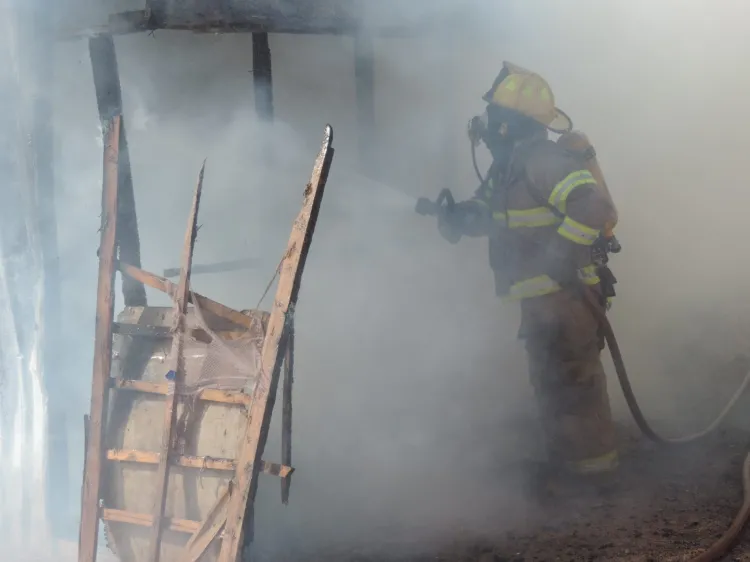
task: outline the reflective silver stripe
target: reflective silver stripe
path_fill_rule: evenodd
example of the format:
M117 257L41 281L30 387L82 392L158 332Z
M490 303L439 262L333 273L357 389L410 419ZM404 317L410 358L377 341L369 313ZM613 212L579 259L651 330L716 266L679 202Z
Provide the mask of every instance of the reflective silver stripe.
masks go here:
M545 295L559 291L561 288L559 284L546 275L542 275L521 281L512 285L507 296L506 300L511 301L515 301L533 297Z
M555 215L548 207L537 207L523 210L508 210L509 222L509 228L528 227L538 227L555 225L561 222L560 218Z
M568 217L566 217L558 229L558 233L565 238L575 243L587 246L591 245L595 242L601 232L591 228Z
M618 467L619 463L619 456L617 450L613 450L601 456L574 462L570 462L566 463L567 469L572 472L583 475L590 474L594 474L612 471Z
M596 185L596 181L591 173L585 169L581 169L571 173L557 184L551 193L548 200L551 205L557 208L564 213L566 212L566 201L571 192L576 188L583 185L592 184Z
M592 264L579 269L578 275L582 282L587 285L595 285L600 283L600 279L597 273L597 266Z
M541 296L559 291L561 288L559 284L546 275L541 275L535 277L520 281L512 285L508 293L503 299L504 301L511 302L534 297ZM585 285L596 285L601 281L596 273L596 265L589 265L578 270L578 276Z

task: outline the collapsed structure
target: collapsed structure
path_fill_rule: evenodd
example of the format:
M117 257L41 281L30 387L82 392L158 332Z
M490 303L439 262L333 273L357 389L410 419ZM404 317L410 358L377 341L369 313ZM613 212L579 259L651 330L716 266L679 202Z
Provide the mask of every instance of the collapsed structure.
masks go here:
M355 84L361 170L367 174L376 167L373 161L374 132L374 68L373 40L379 36L404 37L435 29L440 22L421 13L415 13L408 22L401 21L403 8L397 17L385 17L396 3L382 2L375 15L371 6L352 0L287 1L287 0L231 0L226 2L146 0L140 10L132 10L133 2L119 4L104 26L81 24L81 15L112 8L101 3L72 0L52 5L41 0L7 0L0 9L11 32L5 34L4 53L14 65L5 75L18 91L13 90L11 101L4 96L5 142L15 150L7 150L11 161L16 151L18 190L13 182L7 182L5 198L9 215L21 206L27 214L23 239L36 246L23 255L32 256L39 271L29 277L41 279L39 288L19 278L8 292L23 301L27 291L43 292L43 298L34 296L40 309L27 317L41 317L20 331L19 326L13 328L19 335L43 325L44 342L35 337L33 349L39 349L38 381L40 400L35 397L34 411L11 396L15 403L4 404L3 448L32 448L27 437L31 431L43 441L33 443L39 463L23 460L45 470L44 474L19 474L18 501L2 500L3 513L20 510L14 530L5 529L25 545L38 533L37 511L47 517L50 530L56 538L68 537L73 531L69 511L61 508L75 504L77 491L71 483L69 428L80 427L80 422L71 418L65 396L68 391L61 373L59 357L64 354L56 216L55 212L53 82L55 41L86 38L91 61L99 118L105 129L116 117L119 120L117 186L118 260L135 268L141 268L140 246L126 123L124 116L114 36L164 29L189 31L198 33L252 33L254 101L258 117L267 121L274 119L271 51L269 46L269 33L351 35L355 49L352 69ZM126 309L148 306L143 281L124 275L122 282ZM3 246L16 239L14 230L23 215L18 213L4 221ZM31 509L30 496L45 490L43 505ZM36 353L23 347L18 354L28 358ZM445 10L440 10L443 21L451 20ZM15 419L24 419L24 428L18 428ZM4 260L12 249L3 248ZM33 400L25 387L27 402ZM23 205L11 203L21 198ZM20 418L14 412L26 411Z
M282 501L288 501L291 454L291 397L293 350L293 315L302 276L333 155L332 128L328 127L285 252L278 268L278 288L271 313L253 310L239 312L190 290L190 280L204 172L201 168L185 237L178 285L125 262L122 258L118 176L121 117L116 115L107 123L104 159L104 182L94 360L90 414L88 418L78 562L96 562L100 518L107 523L112 548L123 562L176 562L180 560L239 562L244 543L252 537L253 509L260 471L282 477ZM114 280L117 269L143 291L146 285L170 295L173 307L128 306L114 322ZM284 379L282 464L265 462L262 458L283 361L286 365Z

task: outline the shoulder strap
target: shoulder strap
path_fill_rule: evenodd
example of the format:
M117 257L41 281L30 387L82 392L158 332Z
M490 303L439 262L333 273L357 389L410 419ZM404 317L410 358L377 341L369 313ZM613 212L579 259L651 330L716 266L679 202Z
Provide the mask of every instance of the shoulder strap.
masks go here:
M565 215L554 206L550 204L548 200L543 197L531 180L526 165L526 160L530 151L534 144L534 141L521 148L522 151L519 155L519 160L518 164L521 168L525 181L528 193L540 207L546 207L550 209L553 214L559 218L564 218Z

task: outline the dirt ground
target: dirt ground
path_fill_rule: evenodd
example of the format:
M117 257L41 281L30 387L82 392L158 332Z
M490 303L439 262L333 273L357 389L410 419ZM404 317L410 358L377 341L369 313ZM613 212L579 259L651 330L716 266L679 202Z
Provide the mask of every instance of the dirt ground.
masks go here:
M633 430L622 430L622 464L615 487L605 494L594 493L538 503L520 528L505 530L502 536L477 536L447 537L444 545L408 555L362 551L304 553L293 557L271 557L276 562L449 562L544 562L548 561L649 562L667 562L687 560L712 544L726 529L742 501L741 467L746 451L750 450L750 434L734 430L724 430L698 444L665 449L647 442ZM750 528L724 561L750 561ZM27 558L35 562L50 559L68 560L62 551L54 558ZM74 544L70 543L70 561L74 560ZM253 560L265 562L265 557L261 556Z
M709 546L725 531L742 501L741 466L750 441L750 435L743 432L726 430L699 444L664 449L647 442L632 430L623 431L624 446L620 473L614 487L607 492L537 504L523 528L506 531L501 537L471 537L455 538L448 544L431 552L400 557L362 552L305 554L301 559L308 561L405 562L501 562L563 561L664 562L687 560ZM724 560L750 560L750 532Z

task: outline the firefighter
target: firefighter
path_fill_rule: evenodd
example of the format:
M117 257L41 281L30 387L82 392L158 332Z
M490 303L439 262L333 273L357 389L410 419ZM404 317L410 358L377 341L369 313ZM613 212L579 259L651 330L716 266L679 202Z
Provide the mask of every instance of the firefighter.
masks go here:
M608 307L600 282L601 267L592 258L592 250L600 243L602 231L616 214L610 198L597 185L583 158L548 138L548 133L569 131L573 126L568 117L556 107L552 91L543 77L506 62L490 90L485 94L486 112L469 123L469 137L475 145L482 141L494 157L487 176L471 199L453 204L449 212L438 213L438 229L445 238L454 243L463 236L489 236L489 261L494 274L497 295L507 301L520 301L521 319L519 337L524 343L547 446L548 464L559 475L612 474L619 463L604 370L600 357L605 344L590 306ZM584 291L591 291L597 298L586 301Z

